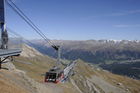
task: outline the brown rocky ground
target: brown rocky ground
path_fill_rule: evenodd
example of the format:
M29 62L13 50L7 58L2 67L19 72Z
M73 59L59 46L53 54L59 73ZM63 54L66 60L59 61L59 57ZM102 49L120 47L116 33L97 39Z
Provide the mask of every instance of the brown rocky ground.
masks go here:
M101 69L93 66L94 65L88 64L86 63L81 60L77 60L77 64L74 70L76 74L67 81L68 82L56 84L48 83L44 83L44 73L50 69L54 64L55 63L55 59L53 59L47 56L44 56L37 51L28 46L24 46L24 51L21 55L21 57L15 58L14 66L11 62L4 64L3 63L3 67L9 68L9 70L0 70L0 93L139 93L140 89L140 82L139 80L135 80L130 78L118 75L116 75Z

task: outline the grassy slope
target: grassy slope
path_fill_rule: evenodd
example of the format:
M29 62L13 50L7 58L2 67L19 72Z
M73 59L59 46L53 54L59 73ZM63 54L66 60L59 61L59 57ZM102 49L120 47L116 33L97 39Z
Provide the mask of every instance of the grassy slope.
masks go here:
M55 60L51 58L50 58L47 56L41 56L37 58L31 58L31 59L23 57L19 57L14 60L22 60L23 62L27 62L31 63L31 65L27 64L20 63L18 62L14 62L14 63L18 69L20 69L26 71L28 76L29 76L39 82L43 83L44 81L44 76L45 72L47 72L50 68L54 66ZM77 93L79 92L75 89L74 88L72 85L73 84L71 84L67 82L68 83L63 84L63 83L56 85L57 86L63 88L64 92L65 93Z
M25 64L18 62L14 62L14 63L18 69L25 70L23 71L27 72L27 76L28 74L32 79L33 77L36 81L41 82L43 82L44 78L44 76L45 72L46 72L53 66L54 62L54 60L53 59L48 57L49 56L43 56L45 57L41 56L37 58L32 58L28 59L30 58L20 57L19 57L14 60L19 60L25 62L30 63L32 64Z
M4 70L0 70L0 93L30 93L28 92L24 89L21 87L20 87L16 84L6 77L5 76L4 74L8 74L6 75L12 74L8 71Z
M124 76L116 75L111 73L99 71L97 72L100 73L101 78L102 77L107 81L111 83L116 86L121 88L121 86L118 86L117 83L122 83L125 87L125 89L129 89L132 93L139 93L140 89L139 85L140 87L140 81L139 80L135 80L127 77L122 77Z
M84 92L88 91L88 88L85 88L84 83L81 81L85 81L88 78L90 78L95 75L96 76L100 77L104 80L112 84L117 87L124 88L124 87L118 86L117 83L121 83L125 86L125 89L129 89L132 93L138 93L140 90L139 85L140 87L140 81L131 79L129 78L118 75L111 74L111 73L100 70L93 68L87 64L80 60L79 60L75 69L76 73L76 75L71 78L75 81L76 85L80 85L77 87ZM47 71L53 66L54 62L55 61L47 56L46 57L42 57L27 59L29 58L20 57L16 59L21 60L26 62L30 62L31 64L31 65L14 62L16 63L14 63L17 67L18 68L27 72L27 73L30 77L35 79L36 81L43 82L44 80L44 76L40 75L43 74ZM78 93L78 92L71 83L68 82L64 84L58 84L57 86L61 87L63 88L65 93ZM94 85L101 91L102 91L98 85Z

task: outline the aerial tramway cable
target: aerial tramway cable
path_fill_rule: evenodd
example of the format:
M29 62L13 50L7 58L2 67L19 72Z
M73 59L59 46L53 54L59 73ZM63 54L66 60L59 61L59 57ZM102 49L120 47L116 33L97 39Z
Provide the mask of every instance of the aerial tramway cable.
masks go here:
M33 43L29 40L26 39L22 36L11 29L12 28L7 27L8 32L9 32L14 35L20 37L18 38L22 38L22 42L29 43L27 44L34 45L34 43ZM40 47L38 46L38 48L42 48Z
M29 18L20 10L22 9L19 9L15 3L10 0L6 0L7 4L21 17L30 27L34 29L34 31L38 34L48 43L56 50L58 51L59 47L59 46L54 45L42 32ZM12 4L12 5L11 6L11 4Z
M11 1L13 0L9 0L14 6L24 17L25 19L26 17L27 21L29 21L31 24L32 25L38 30L38 34L39 33L44 37L47 39L47 38L37 26L24 14L21 10L22 9L20 9L16 6L14 2ZM48 41L49 43L49 38Z
M58 52L58 62L57 62L59 65L60 61L59 63L60 59L60 46L56 46L55 44L50 41L50 39L48 39L36 25L20 10L22 9L20 9L15 5L17 4L15 4L10 0L5 1L7 2L8 6L10 6L10 9L11 7L14 11L15 12L27 23L30 27L34 29L34 31L38 34L48 43Z

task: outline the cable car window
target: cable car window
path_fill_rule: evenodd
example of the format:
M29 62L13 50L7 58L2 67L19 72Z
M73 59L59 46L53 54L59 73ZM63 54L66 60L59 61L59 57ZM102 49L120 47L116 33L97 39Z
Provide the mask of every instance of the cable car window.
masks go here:
M47 73L46 75L47 79L56 79L56 73Z

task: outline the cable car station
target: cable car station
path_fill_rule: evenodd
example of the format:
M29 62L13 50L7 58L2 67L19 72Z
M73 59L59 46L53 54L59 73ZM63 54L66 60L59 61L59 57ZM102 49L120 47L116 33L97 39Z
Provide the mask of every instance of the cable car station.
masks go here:
M8 32L6 28L5 17L5 0L0 0L0 37L1 35L0 40L0 70L2 67L1 66L3 62L4 61L8 58L14 56L19 56L22 51L22 49L20 48L9 48L9 41Z

